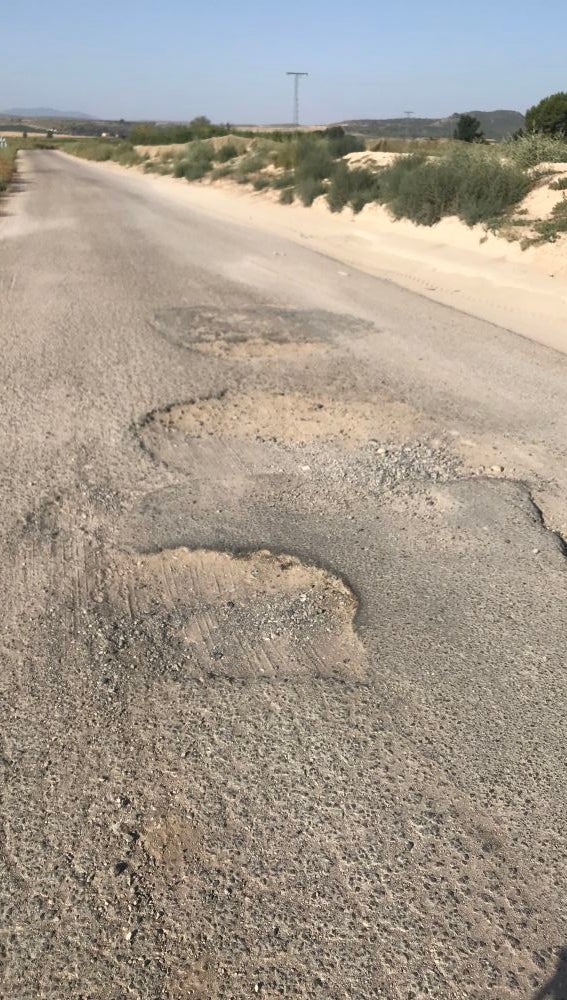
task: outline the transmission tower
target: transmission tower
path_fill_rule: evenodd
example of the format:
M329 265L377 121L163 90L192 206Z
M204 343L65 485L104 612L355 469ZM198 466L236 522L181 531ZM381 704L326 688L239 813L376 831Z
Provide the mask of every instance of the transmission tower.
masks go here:
M310 74L306 72L288 71L286 75L294 77L294 117L293 122L296 129L299 125L299 79L302 77L306 77Z
M407 137L409 138L412 130L411 121L414 115L414 112L410 110L406 110L404 113L406 117L407 125L406 129Z

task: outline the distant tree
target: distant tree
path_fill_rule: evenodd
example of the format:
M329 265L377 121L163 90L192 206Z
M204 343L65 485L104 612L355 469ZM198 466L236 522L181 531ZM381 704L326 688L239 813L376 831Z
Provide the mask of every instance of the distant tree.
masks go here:
M327 127L322 133L325 138L336 139L343 138L345 135L345 130L343 126L338 125Z
M193 133L194 137L203 139L211 137L214 133L219 131L218 127L213 126L209 118L205 116L197 116L189 123L189 127Z
M481 123L476 117L470 114L461 114L458 119L456 127L453 134L453 138L467 143L480 142L484 142L484 135L481 129Z
M529 131L541 132L551 134L567 135L567 92L559 92L545 98L526 112L526 126Z
M205 116L198 116L191 120L189 124L191 128L198 129L206 128L212 124L209 118Z

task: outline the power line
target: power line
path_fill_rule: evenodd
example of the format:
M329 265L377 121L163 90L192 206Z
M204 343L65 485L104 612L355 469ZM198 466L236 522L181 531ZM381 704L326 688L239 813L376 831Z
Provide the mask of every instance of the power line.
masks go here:
M309 75L307 72L289 71L285 74L294 77L294 126L297 128L299 124L299 79L302 77L306 77Z

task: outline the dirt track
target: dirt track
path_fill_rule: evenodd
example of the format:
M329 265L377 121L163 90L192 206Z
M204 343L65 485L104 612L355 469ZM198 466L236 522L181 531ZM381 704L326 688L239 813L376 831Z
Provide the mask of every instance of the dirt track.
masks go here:
M565 515L566 358L478 320L459 314L258 230L215 221L163 198L149 183L40 151L26 158L20 190L4 203L0 229L0 312L3 370L0 416L1 514L3 831L0 835L2 996L15 1000L277 997L503 999L532 996L553 973L567 936L565 747L567 743Z

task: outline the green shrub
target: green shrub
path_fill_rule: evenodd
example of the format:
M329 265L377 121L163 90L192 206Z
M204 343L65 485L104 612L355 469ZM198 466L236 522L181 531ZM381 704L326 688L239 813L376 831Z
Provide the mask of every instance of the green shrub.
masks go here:
M213 170L211 176L213 180L220 179L227 176L232 175L233 171L233 167L229 162Z
M282 174L274 176L271 182L273 189L279 190L293 185L295 180L295 175L293 171L287 171Z
M448 148L454 141L445 138L431 139L383 138L375 141L369 148L375 152L408 153L419 153L430 156L436 156L446 152Z
M301 136L297 141L295 172L297 181L311 179L321 181L331 176L334 168L334 163L326 141L308 136Z
M192 162L186 162L185 161L183 175L187 181L192 181L201 179L210 169L210 165L203 161L194 161Z
M300 135L281 144L279 148L272 152L272 160L275 166L287 171L295 170L297 176L305 178L309 177L320 180L327 178L331 175L333 168L333 158L330 153L329 142L316 133L307 135Z
M350 172L346 163L340 163L335 170L332 177L327 195L327 202L332 212L340 212L347 205L350 195Z
M349 203L354 212L359 212L367 203L381 200L380 174L366 168L357 168L349 169L345 162L337 164L332 177L327 198L330 209L334 212L339 212Z
M295 196L294 187L290 187L282 190L279 197L279 202L282 204L291 204L294 200Z
M256 191L260 191L265 189L271 186L270 178L266 176L260 176L253 181L253 186Z
M260 171L266 166L268 161L266 156L261 153L250 153L241 160L238 165L238 172L244 174L254 173Z
M341 158L351 153L358 152L362 152L366 150L366 145L363 138L348 134L341 139L333 140L329 140L328 144L330 153L333 158Z
M512 161L520 167L525 169L534 167L541 163L550 162L567 162L567 138L559 135L551 135L538 132L521 135L505 143L503 149L506 158Z
M179 144L189 142L195 138L192 129L187 126L178 125L160 126L138 125L130 131L129 138L133 145L156 145Z
M271 162L278 149L278 145L272 140L263 136L258 138L257 138L250 143L250 149L251 153L260 155L264 158L266 163Z
M429 226L434 225L444 216L456 214L456 203L459 180L457 172L447 160L434 163L425 162L416 166L414 170L408 171L396 179L397 191L389 199L387 185L384 193L389 206L397 218L408 218L417 224ZM386 186L389 178L384 177Z
M315 199L325 193L326 188L322 180L311 177L304 177L297 180L295 188L297 195L305 206L311 206Z
M147 124L137 124L130 130L129 138L133 145L156 145L181 144L201 139L207 139L228 134L228 127L221 125L214 125L204 116L199 116L191 121L188 125L178 124L170 124L162 126Z
M214 146L209 142L205 140L196 140L188 145L186 150L185 159L195 162L211 164L215 156Z
M180 158L175 161L173 171L175 177L183 177L190 181L197 180L203 177L212 167L214 153L214 149L209 142L197 140L189 144L186 148L185 152Z
M133 166L144 162L148 158L139 154L134 148L131 142L117 139L102 139L94 138L70 142L65 145L65 150L76 156L98 162L114 161L126 166Z
M549 186L550 189L556 191L562 191L567 190L567 177L562 177L550 183Z
M537 222L534 227L538 235L534 240L528 241L528 244L548 242L556 242L559 236L567 232L567 199L565 196L559 203L555 205L549 219Z
M412 173L427 162L427 156L423 153L418 152L405 156L400 156L381 171L381 187L385 200L391 201L396 197L407 174Z
M346 133L344 127L340 125L334 125L326 128L321 134L324 138L334 140L339 139L344 137Z
M349 204L355 213L360 212L365 205L369 203L381 200L381 187L379 174L371 170L364 168L355 168L350 171L350 191Z
M272 159L275 166L284 169L284 171L289 171L294 169L296 164L297 143L289 139L282 143L280 147L274 154Z
M477 147L450 150L445 156L433 161L414 160L402 170L399 160L381 173L382 196L396 217L410 219L418 224L433 225L446 215L458 215L468 226L483 222L492 223L523 198L533 185L534 180L516 165L502 160L491 152Z
M323 131L323 137L326 141L331 157L335 159L341 158L350 153L364 151L366 148L365 140L359 137L345 132L342 126L333 126Z
M466 165L457 187L456 214L469 226L482 222L490 223L499 219L522 200L533 186L534 182L525 172L516 167L489 156L479 158ZM457 175L460 168L457 163Z
M226 143L218 149L214 157L216 161L222 164L227 162L237 157L239 154L237 147L232 143Z
M0 149L0 192L5 191L13 177L15 170L17 151L17 146L10 144L7 147Z

